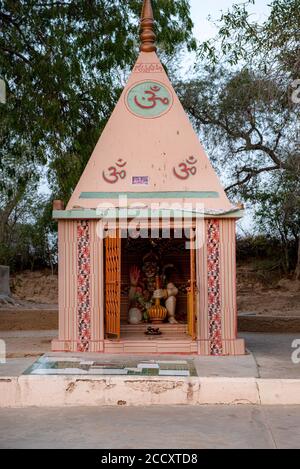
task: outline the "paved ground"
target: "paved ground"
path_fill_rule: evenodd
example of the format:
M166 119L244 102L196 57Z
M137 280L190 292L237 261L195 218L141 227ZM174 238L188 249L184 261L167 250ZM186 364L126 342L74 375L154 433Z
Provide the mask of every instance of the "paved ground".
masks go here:
M28 356L38 356L51 350L51 340L57 337L57 330L52 330L32 331L14 330L16 331L0 331L0 339L4 340L6 344L6 353L9 358L20 358Z
M258 377L268 379L275 378L300 379L300 364L293 364L291 357L295 349L292 348L292 344L295 339L300 339L300 333L296 334L285 334L263 333L244 333L239 335L245 338L247 347L252 353L256 361L258 368Z
M137 448L178 449L191 448L195 449L218 448L300 448L300 407L216 406L185 407L181 406L171 407L125 408L76 408L42 409L33 408L0 410L0 448L95 448L126 449Z
M296 339L300 339L300 334L247 333L239 334L246 339L247 348L252 352L248 355L243 357L195 357L195 364L199 376L212 377L216 376L233 377L248 377L300 379L300 364L294 364L291 359L292 351L292 342ZM50 351L50 347L51 339L56 336L56 331L11 331L9 332L0 332L0 338L5 340L7 347L7 351L9 358L6 365L0 365L0 376L17 376L30 366L36 359L40 355ZM116 355L112 356L106 355L107 360L111 361L120 359L120 356ZM177 360L180 356L172 357Z

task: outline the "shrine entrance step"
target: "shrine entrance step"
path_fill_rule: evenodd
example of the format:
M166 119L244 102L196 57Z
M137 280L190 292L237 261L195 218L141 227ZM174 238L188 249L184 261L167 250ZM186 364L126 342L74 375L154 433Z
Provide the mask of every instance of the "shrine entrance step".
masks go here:
M133 325L126 323L122 324L121 325L121 335L123 331L124 332L144 332L149 328L147 327L159 328L159 329L163 334L176 333L187 333L187 324L173 324L165 323L156 325L149 323L144 323L136 325Z
M104 353L113 354L133 354L131 355L140 354L197 354L197 343L188 336L181 338L160 338L143 336L145 338L135 338L137 339L127 338L112 340L108 339L104 341Z
M121 334L120 339L107 338L104 343L104 352L113 354L117 353L140 354L147 353L152 354L162 354L166 353L171 354L183 353L188 354L197 354L197 343L188 335L187 324L173 324L165 323L157 325L146 323L135 325L125 323L121 325ZM163 333L160 335L145 335L148 327L158 328Z

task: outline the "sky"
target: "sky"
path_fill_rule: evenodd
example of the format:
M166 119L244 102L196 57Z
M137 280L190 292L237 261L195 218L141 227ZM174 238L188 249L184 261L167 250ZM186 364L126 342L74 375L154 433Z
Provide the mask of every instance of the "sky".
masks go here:
M191 10L191 16L194 23L194 35L198 41L204 41L214 37L217 33L217 29L213 23L219 19L222 11L225 12L232 7L233 4L244 3L244 0L190 0ZM251 13L253 21L256 21L261 23L265 21L269 15L270 9L269 5L272 0L255 0L255 4L248 7L248 11ZM251 207L247 206L246 214L242 220L238 223L238 230L240 233L245 232L252 231L254 226L253 215ZM187 58L186 67L192 65L193 59L191 56ZM212 20L208 20L210 16Z
M214 21L220 18L221 10L226 11L231 8L234 3L245 3L240 0L232 1L234 0L190 0L192 21L194 22L194 34L197 39L203 41L215 36L216 31L217 31L213 24L207 19L210 15ZM270 10L268 6L271 2L271 0L255 0L255 5L251 5L248 9L252 14L254 20L262 22L266 19Z

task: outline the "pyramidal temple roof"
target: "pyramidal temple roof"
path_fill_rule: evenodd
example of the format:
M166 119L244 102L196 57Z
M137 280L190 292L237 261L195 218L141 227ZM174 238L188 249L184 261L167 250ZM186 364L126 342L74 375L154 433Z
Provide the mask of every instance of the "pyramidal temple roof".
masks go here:
M209 160L180 102L156 53L154 26L151 0L144 0L141 24L141 44L139 56L123 92L112 114L68 203L67 209L94 209L104 202L115 202L119 194L127 194L131 202L151 203L155 198L174 203L175 198L178 203L189 202L192 198L203 204L206 210L228 212L233 209Z

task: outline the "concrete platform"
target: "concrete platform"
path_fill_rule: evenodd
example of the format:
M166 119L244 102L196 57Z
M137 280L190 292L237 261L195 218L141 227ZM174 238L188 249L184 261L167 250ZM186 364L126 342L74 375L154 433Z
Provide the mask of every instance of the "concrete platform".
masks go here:
M184 405L229 404L280 405L300 405L300 364L294 364L291 359L293 340L300 338L295 334L244 334L248 347L253 352L241 357L205 357L191 356L198 376L194 377L176 376L172 377L108 376L63 375L57 376L27 376L22 374L36 359L38 355L49 350L50 342L55 331L31 334L27 331L18 333L10 332L5 335L11 355L14 345L20 354L23 346L23 356L8 359L6 364L0 364L0 407L18 407L37 406L41 407L58 406L138 406L179 404ZM101 361L113 362L119 360L121 356L101 354ZM84 360L99 358L99 354L84 354ZM141 361L146 360L154 356L135 356ZM67 354L68 357L79 357L83 358L83 354ZM181 355L167 357L171 360L179 360ZM155 356L156 360L166 360L166 356ZM49 356L61 356L61 354L48 353ZM24 344L28 347L24 354ZM188 357L183 355L183 360ZM128 360L133 357L127 356Z

